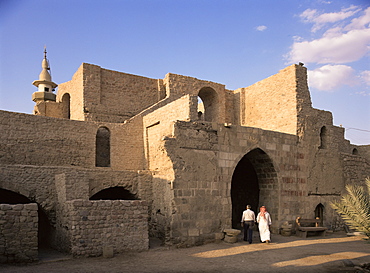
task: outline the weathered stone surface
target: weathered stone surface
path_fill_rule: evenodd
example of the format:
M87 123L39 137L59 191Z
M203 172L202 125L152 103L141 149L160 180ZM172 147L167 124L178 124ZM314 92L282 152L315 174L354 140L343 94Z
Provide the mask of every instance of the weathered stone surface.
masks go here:
M38 227L38 215L34 213L37 208L37 204L33 203L32 204L6 205L0 205L0 211L4 212L0 214L0 222L4 223L3 219L6 219L6 224L0 224L0 263L15 262L20 263L38 261L38 252L34 250L38 248L38 239L37 235ZM26 223L34 223L33 225L29 225ZM11 213L16 212L18 213Z
M226 235L231 236L236 236L240 234L241 232L240 230L232 229L224 229L224 233L225 231Z
M230 243L236 243L238 239L238 237L236 236L230 236L226 235L224 239L225 242Z
M330 206L330 202L338 200L345 191L345 184L361 184L369 175L370 146L354 146L344 139L344 128L334 126L331 113L312 108L307 82L307 69L299 65L291 65L278 73L251 86L229 91L221 84L169 73L162 79L152 79L104 69L98 66L83 63L70 82L60 84L55 101L37 102L34 115L0 111L0 162L0 188L37 202L43 217L53 229L47 243L78 256L101 256L105 245L113 246L114 252L129 250L141 251L148 248L148 236L159 237L166 245L191 246L222 239L233 241L223 231L240 225L241 213L247 203L252 202L256 213L260 205L265 205L272 216L272 232L278 232L283 222L295 220L297 216L312 218L317 214L325 214L323 225L338 229L344 225ZM23 204L16 205L0 204L1 236L14 236L13 225L19 226L22 234L37 234L37 205ZM13 262L16 256L8 254L19 252L18 259L24 256L19 242L15 240L12 246L1 248L0 259ZM198 112L198 96L203 102L203 114ZM121 189L127 190L127 195L114 196ZM98 194L103 194L102 200L89 200ZM121 201L104 199L140 199ZM241 179L238 187L235 176ZM252 193L246 198L246 189Z

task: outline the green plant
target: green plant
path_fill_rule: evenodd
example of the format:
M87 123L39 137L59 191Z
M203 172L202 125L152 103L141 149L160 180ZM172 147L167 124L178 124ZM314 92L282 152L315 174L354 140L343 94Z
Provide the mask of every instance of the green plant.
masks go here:
M332 202L331 204L332 208L336 210L341 216L346 223L353 229L363 233L370 239L370 180L368 177L365 182L366 182L367 192L363 187L356 185L346 185L347 194L343 196L339 202Z

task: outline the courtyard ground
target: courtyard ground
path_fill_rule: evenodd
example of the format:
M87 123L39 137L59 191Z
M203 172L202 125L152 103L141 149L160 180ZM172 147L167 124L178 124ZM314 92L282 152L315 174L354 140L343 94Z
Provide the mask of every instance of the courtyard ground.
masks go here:
M249 244L241 240L234 244L222 242L208 244L191 248L171 249L153 243L148 251L137 253L124 253L118 254L111 258L96 257L86 258L73 258L53 252L40 254L40 262L26 265L0 265L0 272L19 273L40 273L44 272L53 273L75 273L126 272L155 273L159 272L168 273L187 272L220 273L249 272L331 272L362 272L354 266L370 262L370 244L359 236L348 236L342 232L331 234L324 237L311 236L305 239L293 236L286 237L272 234L271 244L259 243L258 232L254 232L254 242Z

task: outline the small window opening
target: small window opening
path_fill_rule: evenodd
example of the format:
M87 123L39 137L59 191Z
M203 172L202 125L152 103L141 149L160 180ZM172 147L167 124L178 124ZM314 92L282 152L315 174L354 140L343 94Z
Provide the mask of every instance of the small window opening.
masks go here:
M204 120L204 112L205 114L204 104L201 98L198 95L198 109L197 107L198 115L198 120Z
M324 207L321 203L317 205L315 209L315 216L316 220L318 217L320 220L320 225L323 226L324 211Z
M96 136L96 167L110 167L110 132L107 127L102 127L98 129Z
M48 87L44 87L44 91L47 92L49 92L49 88Z
M319 149L326 149L327 147L327 130L325 126L323 126L320 131L320 144Z
M352 151L353 156L354 155L358 155L358 151L355 147Z

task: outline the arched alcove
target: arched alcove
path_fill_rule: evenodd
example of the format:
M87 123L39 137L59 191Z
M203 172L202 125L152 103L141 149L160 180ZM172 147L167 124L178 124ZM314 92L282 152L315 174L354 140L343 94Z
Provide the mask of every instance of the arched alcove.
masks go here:
M205 116L204 114L205 114L204 104L201 98L198 95L198 105L197 110L198 116L198 120L204 120Z
M278 197L276 193L278 186L277 179L277 175L271 159L263 150L258 148L251 151L242 157L236 166L232 175L231 190L232 214L232 228L240 228L240 222L243 211L248 203L250 205L257 215L259 206L263 205L267 207L274 221L276 219L278 210Z
M321 222L320 224L322 224L319 226L323 226L324 214L324 208L323 204L320 203L316 206L315 211L315 218L319 218Z
M118 187L112 187L104 189L96 193L92 196L91 195L90 200L138 200L138 198L128 190L123 187L122 187L116 186Z
M327 129L324 125L320 130L320 144L319 149L326 149L327 147Z
M203 103L204 111L205 112L201 115L204 116L203 120L208 121L218 121L218 100L216 91L212 88L208 87L204 87L199 91L198 96L201 100ZM198 112L199 114L199 110L198 108Z
M65 93L62 98L63 112L63 118L70 119L70 95L67 93Z
M354 155L358 155L359 154L357 149L355 147L352 151L353 156Z
M96 137L96 167L110 167L110 132L108 128L104 127L100 127L97 132Z

